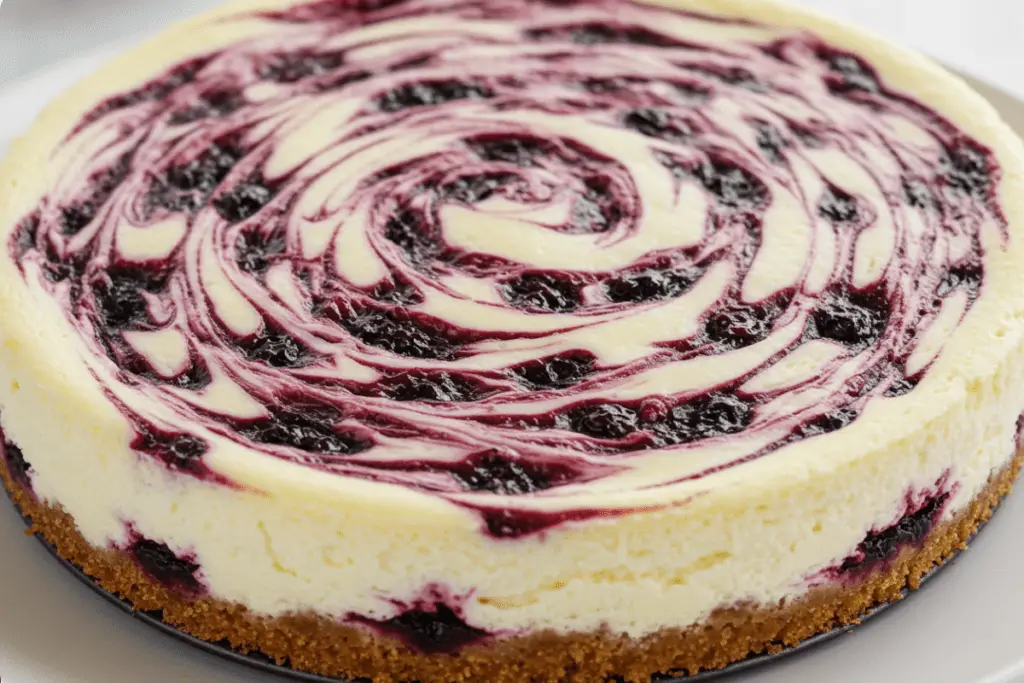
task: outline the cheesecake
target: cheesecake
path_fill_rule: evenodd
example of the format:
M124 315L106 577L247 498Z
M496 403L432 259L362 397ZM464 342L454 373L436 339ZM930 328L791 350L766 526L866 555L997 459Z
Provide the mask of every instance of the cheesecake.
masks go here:
M648 681L706 671L796 645L898 598L963 546L1009 491L1020 466L1019 420L1024 404L1024 147L979 94L925 57L814 13L765 0L250 0L181 23L116 59L56 100L0 166L0 421L4 433L0 477L35 532L105 589L193 637L264 655L297 671L377 683Z

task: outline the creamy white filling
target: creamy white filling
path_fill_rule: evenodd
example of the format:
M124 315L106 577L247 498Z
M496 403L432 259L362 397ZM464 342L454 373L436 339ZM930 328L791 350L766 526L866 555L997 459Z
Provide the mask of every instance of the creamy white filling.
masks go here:
M467 622L488 632L509 634L541 629L569 632L607 628L634 636L697 623L718 607L744 603L768 606L805 594L813 575L848 558L869 530L886 528L904 513L907 491L931 491L947 471L955 489L942 517L948 520L972 500L1015 450L1017 396L983 406L962 395L936 424L925 425L895 447L874 452L839 469L765 472L768 485L739 498L725 486L672 509L558 527L536 537L497 541L482 534L474 514L457 510L438 516L392 514L379 516L342 501L307 501L265 493L229 489L172 473L126 448L129 432L115 413L103 429L77 418L57 387L40 387L5 347L0 364L0 401L5 429L33 467L32 484L37 496L70 512L86 539L97 547L128 545L128 524L145 537L164 542L179 553L194 555L210 595L270 616L312 612L336 619L354 613L378 620L397 616L397 603L413 604L428 586L439 585L459 599ZM818 455L823 462L832 455L824 449Z
M4 427L33 468L32 483L37 496L71 513L87 541L99 547L126 544L128 523L145 536L195 556L210 594L269 616L311 611L337 618L353 613L383 620L395 614L395 602L412 602L427 585L440 584L462 599L465 618L473 626L497 633L527 630L587 631L603 626L635 636L698 622L719 606L747 602L769 606L807 592L809 577L850 555L869 530L889 526L902 512L906 491L930 489L947 471L957 487L944 512L945 520L964 508L1014 452L1016 419L1024 405L1023 295L1020 286L1023 148L985 105L965 88L915 56L770 2L724 0L681 4L786 21L820 31L825 38L870 56L896 87L949 114L952 121L994 148L1004 172L1002 201L1014 238L1005 250L989 243L985 292L963 324L950 337L924 383L907 397L874 403L857 422L839 433L806 441L734 470L652 494L605 492L594 498L597 507L666 506L662 509L555 528L539 536L499 542L480 533L480 520L471 512L408 490L333 477L239 448L223 448L209 464L247 488L232 489L177 475L129 450L130 430L82 361L83 346L48 296L26 287L11 263L0 259L0 317L5 323L0 357L0 406ZM54 106L0 173L0 224L9 232L49 185L47 154L59 144L79 114L106 92L117 92L186 55L258 30L249 26L215 29L205 23L189 25L158 40L144 59L135 54L107 69L103 89L86 83Z

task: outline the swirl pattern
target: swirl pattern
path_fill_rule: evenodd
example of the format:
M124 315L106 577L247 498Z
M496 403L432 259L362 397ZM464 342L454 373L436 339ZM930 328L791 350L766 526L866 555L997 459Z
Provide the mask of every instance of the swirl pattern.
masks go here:
M266 32L185 64L94 109L65 142L81 151L11 241L12 257L59 302L101 363L125 385L170 409L147 415L123 405L139 434L133 446L186 474L212 476L202 461L214 434L319 469L432 491L456 499L544 495L659 486L707 475L852 423L870 402L910 393L983 289L982 227L1001 220L994 194L1000 172L988 152L928 109L888 88L869 63L807 35L614 0L398 0L370 2L332 0L237 20L264 22Z

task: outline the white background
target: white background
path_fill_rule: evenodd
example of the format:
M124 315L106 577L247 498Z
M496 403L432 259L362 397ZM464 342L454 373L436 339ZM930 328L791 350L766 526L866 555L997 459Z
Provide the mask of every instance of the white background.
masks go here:
M864 628L801 657L733 679L727 683L1009 683L1024 680L1024 585L1020 580L1024 557L1024 493L1019 491L968 553L914 599ZM23 526L0 496L0 679L5 683L282 683L283 679L256 674L194 651L136 624L76 583L21 531ZM101 45L142 36L166 22L212 4L216 0L3 0L0 10L0 147L49 95L47 90L64 87L58 79L36 80L33 89L4 92L2 88L22 76ZM799 0L804 4L854 21L884 35L913 46L1024 97L1024 0Z

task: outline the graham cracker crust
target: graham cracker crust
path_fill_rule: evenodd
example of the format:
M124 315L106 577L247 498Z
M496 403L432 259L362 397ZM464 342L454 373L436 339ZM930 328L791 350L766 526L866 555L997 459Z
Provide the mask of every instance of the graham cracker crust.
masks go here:
M210 598L184 599L152 580L122 551L92 547L79 533L73 519L60 508L43 504L14 481L0 457L0 477L22 514L33 521L29 534L37 534L55 547L60 556L76 564L101 587L131 602L139 611L162 611L164 621L191 635L210 642L226 641L241 653L259 652L301 671L350 680L364 679L379 683L591 683L613 680L629 683L649 683L655 674L683 675L718 669L756 654L779 652L819 633L856 622L873 607L903 598L905 589L917 590L924 575L960 550L1009 493L1024 462L1023 448L1003 470L993 475L985 489L953 519L935 527L920 546L907 548L889 565L867 575L859 584L816 587L800 600L773 606L740 606L716 610L704 624L682 629L666 629L641 639L631 639L608 631L576 634L539 633L468 647L457 655L419 653L387 638L313 614L269 618L251 613L244 606Z

